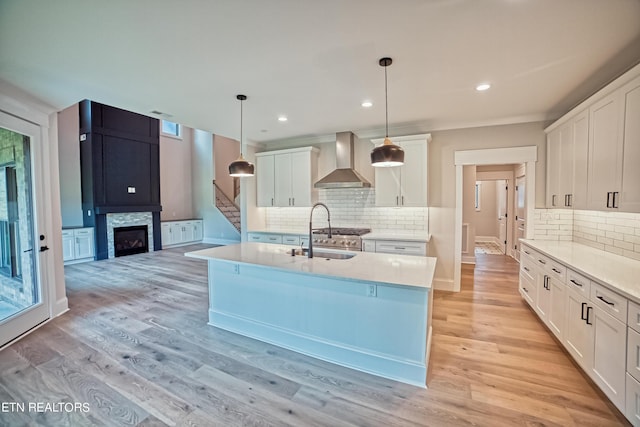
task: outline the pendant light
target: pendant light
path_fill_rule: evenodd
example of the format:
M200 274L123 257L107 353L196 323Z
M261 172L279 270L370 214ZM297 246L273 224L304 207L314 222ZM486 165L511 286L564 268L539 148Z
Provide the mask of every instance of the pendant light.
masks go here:
M237 95L236 97L240 102L240 154L238 159L232 162L229 166L229 172L230 176L235 177L243 177L254 176L254 165L250 162L244 159L242 154L243 140L242 136L243 126L243 101L248 98L244 95Z
M387 67L392 64L392 59L388 57L384 57L379 60L379 65L385 68L385 136L383 145L374 148L371 153L371 164L375 167L392 167L404 164L404 152L402 148L392 143L388 136L388 117L387 84Z

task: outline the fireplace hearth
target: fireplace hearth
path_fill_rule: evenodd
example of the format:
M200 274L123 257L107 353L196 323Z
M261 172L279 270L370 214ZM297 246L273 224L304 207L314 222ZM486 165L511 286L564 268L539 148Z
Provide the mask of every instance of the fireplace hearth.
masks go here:
M141 226L117 227L113 229L114 233L114 245L115 257L130 255L149 252L148 237L148 228L145 224Z

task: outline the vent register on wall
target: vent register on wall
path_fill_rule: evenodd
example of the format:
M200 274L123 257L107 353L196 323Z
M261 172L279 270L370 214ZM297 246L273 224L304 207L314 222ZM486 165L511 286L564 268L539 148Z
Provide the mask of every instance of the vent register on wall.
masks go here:
M96 259L105 259L109 257L109 244L107 222L107 214L126 214L147 212L151 214L152 236L153 250L161 250L160 203L159 127L157 119L90 101L85 100L80 103L80 147L83 219L85 227L95 227Z

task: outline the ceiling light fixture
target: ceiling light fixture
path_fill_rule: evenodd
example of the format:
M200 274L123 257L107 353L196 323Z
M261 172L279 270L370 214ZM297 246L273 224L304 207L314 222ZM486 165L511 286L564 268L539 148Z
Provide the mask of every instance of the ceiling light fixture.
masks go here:
M361 106L365 108L369 108L372 107L373 103L370 101L363 101L361 104Z
M404 152L402 148L392 143L388 136L388 101L387 78L387 67L392 64L392 59L388 57L384 57L379 60L379 65L385 68L385 136L384 143L380 146L374 148L371 152L371 164L375 167L392 167L404 164Z
M237 95L236 97L240 102L240 154L238 159L233 162L229 165L229 172L230 176L235 177L243 177L254 176L254 165L248 161L244 159L242 154L243 140L243 101L248 98L244 95Z
M491 85L487 83L483 83L476 86L476 88L477 91L484 91L488 90L491 86Z

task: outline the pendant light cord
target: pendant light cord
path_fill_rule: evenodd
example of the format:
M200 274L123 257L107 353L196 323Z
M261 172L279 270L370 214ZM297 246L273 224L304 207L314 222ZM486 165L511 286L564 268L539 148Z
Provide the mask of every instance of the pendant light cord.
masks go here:
M387 67L385 64L384 68L385 72L385 137L388 138L388 104L387 83Z
M243 101L241 98L240 103L241 116L240 119L240 155L242 158L243 152Z

